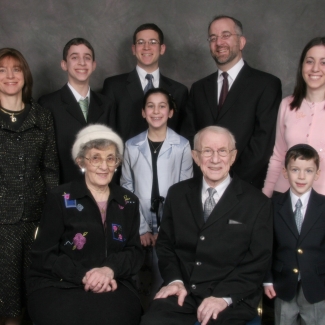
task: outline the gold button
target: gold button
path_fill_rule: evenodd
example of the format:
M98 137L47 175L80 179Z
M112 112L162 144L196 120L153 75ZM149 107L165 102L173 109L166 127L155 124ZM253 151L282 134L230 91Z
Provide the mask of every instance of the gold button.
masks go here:
M296 269L293 269L294 274L295 273L298 273L299 271L299 270L295 268Z
M302 249L298 249L297 251L299 254L303 254L303 250Z

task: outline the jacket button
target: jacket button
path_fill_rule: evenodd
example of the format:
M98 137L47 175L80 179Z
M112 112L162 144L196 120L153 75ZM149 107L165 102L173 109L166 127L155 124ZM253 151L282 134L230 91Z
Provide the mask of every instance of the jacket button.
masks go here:
M200 236L200 240L203 240L201 241L205 240L205 236Z
M200 266L202 263L198 261L197 260L196 265Z
M196 289L196 285L194 283L193 285L192 283L191 288L195 290Z
M303 250L302 249L298 249L297 251L299 254L303 254Z
M295 268L296 269L293 269L294 274L295 273L298 273L299 271L299 270Z

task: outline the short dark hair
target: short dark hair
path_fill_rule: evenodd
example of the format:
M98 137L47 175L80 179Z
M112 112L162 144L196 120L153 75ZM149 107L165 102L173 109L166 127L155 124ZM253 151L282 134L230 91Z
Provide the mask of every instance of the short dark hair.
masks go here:
M293 94L293 99L291 103L290 104L290 109L293 110L298 110L300 107L303 100L306 96L306 91L307 89L305 80L303 79L302 72L302 67L307 53L312 47L321 45L325 47L325 37L316 37L307 43L302 52L300 57L296 78L296 83Z
M147 30L152 30L158 33L158 35L159 41L161 45L164 44L164 35L162 31L156 24L152 23L147 23L140 25L135 31L133 35L133 43L135 46L136 42L136 36L140 31Z
M216 15L209 24L208 29L208 33L209 33L212 23L218 20L228 18L226 19L230 19L234 22L235 26L237 29L238 34L241 36L243 35L243 27L241 22L233 17L226 15Z
M12 48L4 48L0 49L0 61L1 61L6 58L12 58L18 61L19 65L22 70L24 77L24 85L22 89L22 100L25 104L26 103L30 102L32 95L33 78L28 64L26 60L22 54L17 50Z
M76 45L84 45L91 50L93 59L94 62L95 60L95 54L94 49L90 43L90 42L83 38L73 38L64 46L63 53L63 60L67 62L67 58L68 52L71 46Z
M150 88L152 89L148 90L144 96L143 100L143 104L142 109L144 110L149 96L153 94L160 93L164 95L166 97L169 107L170 110L174 110L174 113L177 109L176 104L174 99L170 93L166 90L162 88Z
M285 157L285 168L287 168L289 163L291 159L295 160L299 158L299 159L304 160L310 160L312 159L315 163L318 171L320 160L319 155L317 151L311 146L307 144L297 144L288 149L288 150Z

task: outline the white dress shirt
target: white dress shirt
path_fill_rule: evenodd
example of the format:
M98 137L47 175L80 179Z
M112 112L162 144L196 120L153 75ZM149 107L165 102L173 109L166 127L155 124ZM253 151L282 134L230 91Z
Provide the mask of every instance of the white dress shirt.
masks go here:
M232 68L225 72L229 73L228 74L228 82L229 86L228 91L230 90L237 76L244 65L244 62L242 58L232 67ZM217 87L218 93L218 101L219 101L221 89L222 88L223 80L224 79L222 75L223 71L219 69L218 72L218 77L217 81L218 85Z
M83 99L88 98L88 106L89 108L90 98L90 88L89 86L88 92L86 96L86 97L81 96L73 87L68 81L68 86L72 92L77 102L79 103L79 100L85 100Z
M148 83L148 80L145 78L148 73L145 70L138 66L136 66L136 69L139 76L142 87L143 91ZM153 79L152 79L154 87L157 88L159 87L159 80L160 76L159 71L159 67L158 69L149 74L153 75Z

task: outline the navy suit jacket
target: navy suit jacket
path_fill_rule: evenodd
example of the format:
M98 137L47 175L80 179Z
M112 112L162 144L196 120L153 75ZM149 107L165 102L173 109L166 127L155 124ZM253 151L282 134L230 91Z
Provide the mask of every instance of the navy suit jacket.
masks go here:
M106 97L91 91L90 96L89 108L87 122L84 117L80 107L73 94L67 84L60 89L60 90L41 97L38 102L42 106L50 110L54 119L54 125L60 165L60 183L67 183L81 176L80 169L75 163L72 158L71 150L77 133L83 128L90 124L100 123L114 128L113 119L111 116L113 110L112 105Z
M144 131L149 127L146 121L142 116L143 99L144 94L137 71L135 69L129 73L113 76L105 79L102 92L106 96L114 103L115 112L114 110L116 129L124 141L126 141ZM160 74L159 87L167 90L175 99L177 110L172 118L168 122L168 126L178 133L179 131L181 118L183 120L183 111L185 108L188 96L188 90L186 86Z
M251 68L246 62L234 82L227 96L222 108L218 115L217 82L218 72L214 73L194 83L191 89L185 117L181 129L181 134L191 141L196 132L205 127L212 125L218 125L229 129L235 136L238 153L233 169L239 177L260 189L263 187L269 160L273 150L275 138L275 133L277 114L282 95L281 86L281 81L273 75Z
M302 289L308 302L313 303L325 300L325 197L312 190L302 226L300 236L295 222L289 191L278 195L273 198L274 214L274 247L272 267L264 282L273 282L275 291L278 297L283 300L288 301L292 300L296 294L298 279L298 272L300 272Z

